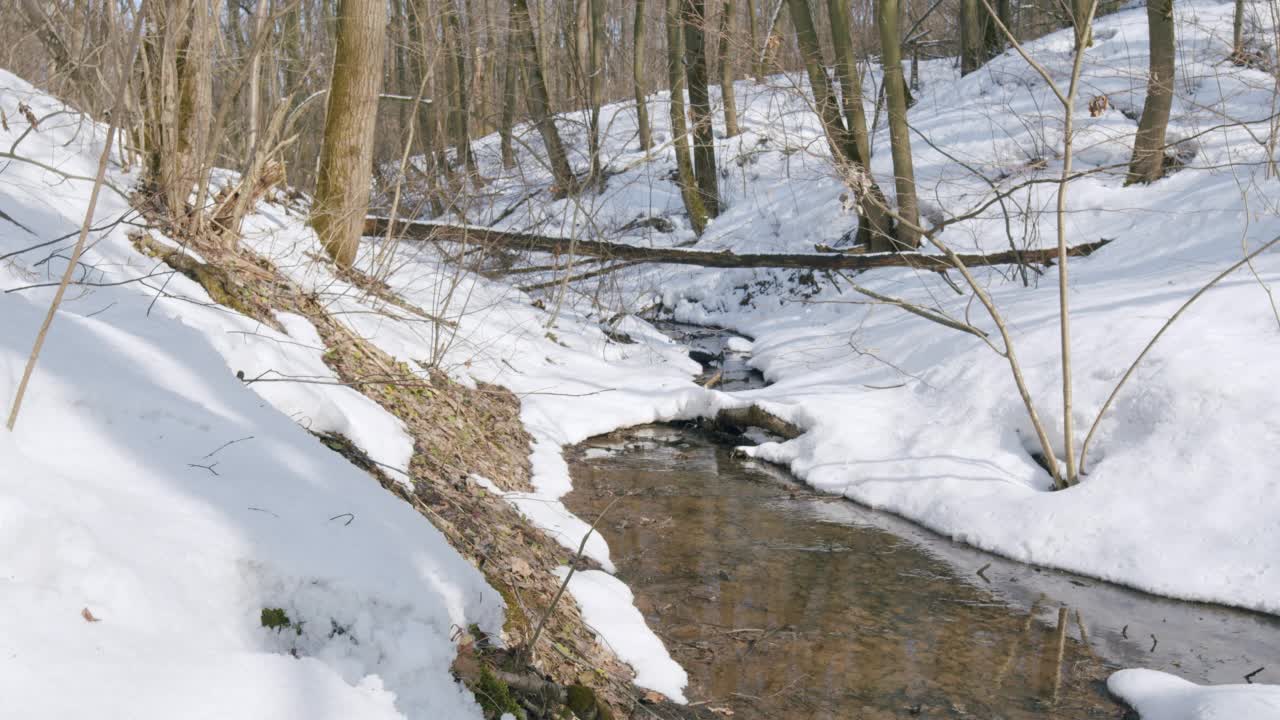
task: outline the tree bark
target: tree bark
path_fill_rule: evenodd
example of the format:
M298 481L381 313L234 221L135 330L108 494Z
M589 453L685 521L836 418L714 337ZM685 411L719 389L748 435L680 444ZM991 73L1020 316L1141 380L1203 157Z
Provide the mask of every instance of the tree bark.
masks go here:
M877 0L877 19L881 43L885 93L897 198L898 215L904 220L896 225L896 241L900 249L914 249L920 245L919 218L907 116L907 90L903 76L898 24L899 12L899 0Z
M633 37L633 80L637 109L637 126L639 143L641 151L647 151L653 146L648 112L645 76L645 66L647 34L646 0L635 0L635 7Z
M710 219L719 216L718 180L715 153L715 142L709 92L705 39L705 5L703 0L683 0L682 8L685 42L685 57L689 94L690 118L692 123L694 171L699 193Z
M751 66L753 74L757 83L763 84L765 75L763 62L760 54L762 49L759 42L757 13L754 0L746 0L745 4L748 21L749 39L749 49L751 56Z
M846 155L850 161L865 164L871 159L867 125L862 99L861 74L855 60L850 29L852 24L849 0L828 0L828 11L832 44L835 52L835 68L841 91L843 112L850 142L846 146Z
M1092 30L1089 18L1092 5L1096 0L1072 0L1072 19L1076 31L1077 45L1081 47L1087 47L1092 45Z
M335 55L328 101L319 172L311 219L324 247L340 267L350 268L354 263L369 197L377 103L382 81L387 9L384 0L339 0Z
M519 61L515 27L509 16L508 21L503 83L503 99L499 130L501 160L503 168L510 169L515 166L515 156L513 142L513 129L518 99L517 88L522 65Z
M603 182L603 176L601 171L600 120L604 78L604 47L606 42L604 28L604 9L605 0L589 0L590 20L588 82L589 98L589 150L591 183L601 186Z
M1175 33L1173 17L1173 0L1148 0L1147 11L1149 29L1150 61L1147 94L1139 122L1126 184L1154 182L1162 177L1164 172L1164 145L1173 97L1175 65Z
M537 126L545 146L555 185L554 194L562 195L577 193L578 183L569 164L565 150L550 110L550 103L543 73L540 55L529 12L527 0L511 0L510 10L528 79L528 95L527 100L531 117Z
M980 0L960 0L961 56L961 76L966 75L975 71L981 67L984 61L984 48L986 39L982 30L982 19L987 13Z
M470 115L470 85L467 70L467 56L460 18L454 0L444 0L444 17L445 27L443 35L449 51L449 61L446 65L446 77L450 84L449 134L455 145L455 161L472 176L476 175L475 159L471 150L469 125Z
M1232 60L1238 64L1242 63L1244 59L1244 31L1245 0L1235 0L1233 20L1233 31Z
M842 171L858 203L858 224L857 244L869 246L873 252L893 251L893 223L883 193L872 177L869 170L870 147L862 97L860 74L854 60L850 30L852 22L848 0L828 0L828 12L833 47L836 54L836 73L840 83L845 122L843 137L830 138L833 146L842 152L833 152L839 163L841 159L851 167ZM818 40L807 5L802 1L798 7L793 1L792 16L799 45L804 56L819 113L833 116L832 121L824 120L824 126L836 127L839 121L821 56ZM826 99L818 100L820 94Z
M733 0L723 0L721 7L722 12L719 27L718 50L718 65L725 123L725 137L731 137L741 134L738 123L734 85L733 62L731 54L731 36L733 9Z
M707 211L697 187L689 145L685 106L684 34L681 19L681 0L667 0L666 15L667 53L667 68L670 93L669 105L673 147L677 166L677 181L694 233L701 234L708 220Z
M591 257L643 263L688 265L715 268L787 268L825 270L859 270L890 267L908 267L928 271L944 271L958 266L944 254L888 253L741 254L671 248L655 248L575 238L565 238L498 230L492 228L397 220L394 229L406 238L505 248L511 250ZM991 254L956 254L955 258L968 267L1014 264L1050 265L1058 259L1057 247L1037 250L1012 250ZM1068 257L1086 257L1112 242L1105 239L1067 248ZM370 217L365 220L364 234L370 236L386 235L388 219Z

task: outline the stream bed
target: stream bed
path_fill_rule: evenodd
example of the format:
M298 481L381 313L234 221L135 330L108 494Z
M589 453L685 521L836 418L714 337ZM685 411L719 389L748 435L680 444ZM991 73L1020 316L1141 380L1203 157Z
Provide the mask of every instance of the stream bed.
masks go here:
M1106 675L1119 667L1150 667L1200 682L1242 683L1244 675L1265 666L1258 683L1280 679L1280 618L1220 607L1167 600L1090 579L1011 562L953 542L910 523L836 497L815 494L780 468L740 456L725 436L689 425L652 425L587 440L568 454L575 490L563 499L570 510L591 522L615 498L620 498L599 525L621 579L632 588L639 611L691 677L686 694L699 708L735 718L1121 718L1126 712L1105 691ZM742 359L720 361L728 388L758 386ZM714 334L695 334L681 339L714 355Z

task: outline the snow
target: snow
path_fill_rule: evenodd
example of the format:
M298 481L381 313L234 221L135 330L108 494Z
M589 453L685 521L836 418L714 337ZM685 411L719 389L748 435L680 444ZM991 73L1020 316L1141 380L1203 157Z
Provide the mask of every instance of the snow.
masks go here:
M280 316L287 335L211 303L201 288L178 274L94 289L72 287L49 335L14 433L0 432L0 580L6 608L0 619L0 687L8 714L24 717L74 717L90 706L101 717L480 717L479 707L450 674L454 629L476 623L489 632L501 632L503 600L423 517L305 431L343 431L380 462L404 468L412 448L399 421L350 388L334 384L314 328L299 316ZM0 219L0 256L77 229L87 205L88 182L63 179L27 163L9 161L0 172L0 209L32 232ZM0 394L6 411L54 288L17 289L57 278L62 262L33 263L74 240L0 262ZM71 173L91 176L105 129L65 115L48 117L18 145L18 152ZM158 264L134 251L119 225L92 235L84 262L91 280L109 282L147 276ZM0 104L11 119L23 100L42 118L61 107L9 73L0 72ZM95 227L127 214L125 197L104 190ZM267 629L259 621L265 608L281 608L300 631ZM242 383L235 371L251 379L269 372L313 378L317 383ZM26 128L13 122L0 138L8 146ZM113 169L112 184L125 187L132 179Z
M655 690L680 703L687 702L682 690L689 680L683 668L671 659L661 641L646 624L642 615L635 607L632 593L624 583L609 573L595 570L576 571L569 579L568 588L582 609L585 620L620 659L631 664L636 671L635 684L641 687ZM563 579L569 572L568 567L560 567L557 574Z
M1144 720L1265 720L1280 717L1280 686L1253 684L1202 686L1162 672L1139 669L1127 669L1114 673L1108 680L1108 689L1138 711Z

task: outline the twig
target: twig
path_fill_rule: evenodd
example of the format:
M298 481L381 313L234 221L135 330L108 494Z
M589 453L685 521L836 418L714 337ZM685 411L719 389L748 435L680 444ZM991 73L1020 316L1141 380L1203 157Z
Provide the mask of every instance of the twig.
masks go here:
M210 457L231 445L248 440L254 439L254 436L248 436L234 440L229 441L220 446L213 451L205 455L200 459L206 459Z
M1280 242L1280 236L1277 236L1226 269L1201 288L1179 307L1171 317L1165 322L1135 359L1110 394L1095 418L1081 447L1080 462L1080 473L1087 473L1086 457L1090 443L1104 415L1111 405L1121 389L1148 353L1163 335L1183 313L1197 300L1219 282L1256 257Z
M1265 670L1265 666L1262 666L1249 673L1243 676L1247 684L1253 684L1253 678Z
M335 520L339 518L346 517L349 519L344 523L344 527L350 525L354 521L355 517L354 513L347 512L349 513L343 513L329 518L329 522Z
M37 336L16 392L6 426L11 433L14 429L24 396L50 327L65 294L87 239L100 193L103 186L117 129L117 119L129 86L130 73L122 72L112 107L109 123L93 186L77 242L69 262ZM141 29L147 8L144 0L130 40L129 60L125 67L131 67L140 43Z
M540 619L530 640L525 650L526 660L530 660L537 641L547 622L567 587L569 582L576 570L576 564L583 557L588 539L595 531L597 526L610 509L617 503L620 497L615 497L598 516L582 539L579 547L569 565L569 569L546 611Z

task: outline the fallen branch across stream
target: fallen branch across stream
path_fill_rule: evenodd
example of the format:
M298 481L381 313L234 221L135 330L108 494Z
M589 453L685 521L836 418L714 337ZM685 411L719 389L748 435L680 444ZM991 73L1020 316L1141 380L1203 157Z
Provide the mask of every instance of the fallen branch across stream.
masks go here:
M942 254L889 253L741 254L668 248L652 248L591 240L564 238L470 226L423 222L397 221L393 233L407 238L462 243L565 255L572 251L576 256L614 259L636 263L677 264L719 268L789 268L823 270L857 270L886 267L907 267L930 271L944 271L956 267L952 260ZM991 254L957 254L956 258L968 267L1012 264L1047 265L1056 260L1057 248L1038 250L1005 251ZM1067 248L1067 256L1086 257L1108 244L1108 238ZM370 216L365 222L364 236L382 236L387 233L389 220Z

